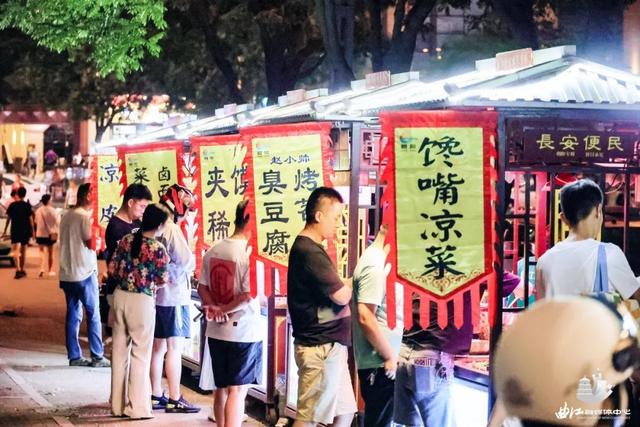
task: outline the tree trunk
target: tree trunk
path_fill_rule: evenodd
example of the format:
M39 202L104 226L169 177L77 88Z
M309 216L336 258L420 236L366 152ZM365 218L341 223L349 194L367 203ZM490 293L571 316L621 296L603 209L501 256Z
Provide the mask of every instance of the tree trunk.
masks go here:
M528 48L537 49L539 45L537 27L534 21L534 8L535 0L494 0L493 2L497 12L505 21L508 25L512 36L519 44L523 48Z
M351 80L354 80L353 65L354 31L354 21L355 17L354 6L354 0L344 0L340 1L332 0L317 0L317 7L322 24L325 49L331 65L331 78L329 88L331 92L337 92L349 88Z
M367 4L369 15L371 29L370 34L370 50L373 72L385 71L384 55L388 47L386 40L383 34L382 15L382 9L381 0L368 0Z
M396 6L393 33L390 49L384 57L385 69L391 70L392 73L398 73L410 71L415 50L416 43L416 39L423 27L424 23L436 4L438 0L416 0L414 4L408 12L406 12L406 0L398 0Z
M313 56L322 51L322 40L312 38L306 39L306 35L301 33L304 29L304 25L300 22L288 22L283 10L268 3L255 2L250 9L254 14L259 30L265 58L265 75L267 82L268 100L270 104L277 103L279 95L285 95L288 90L293 90L299 79L308 76L322 61L322 57L308 65ZM300 48L299 41L303 39L306 43Z
M233 68L232 63L227 59L223 41L217 36L217 25L219 17L217 7L217 5L210 5L208 1L204 0L190 0L189 13L194 25L201 29L204 37L207 50L213 61L221 72L231 99L238 104L244 103L244 98L238 86L238 79L237 74Z
M102 142L102 139L107 128L103 126L100 126L97 121L96 124L96 131L95 142L99 144L100 143Z

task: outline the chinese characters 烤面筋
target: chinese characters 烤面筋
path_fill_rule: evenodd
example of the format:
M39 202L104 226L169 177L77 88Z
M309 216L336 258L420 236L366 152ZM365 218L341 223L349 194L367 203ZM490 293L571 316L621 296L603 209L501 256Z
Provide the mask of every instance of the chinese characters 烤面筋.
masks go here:
M437 140L426 137L417 152L423 155L421 166L427 170L428 176L418 178L416 185L420 191L429 191L433 193L433 206L440 208L440 212L436 214L424 212L419 215L427 221L427 228L420 235L425 244L426 259L425 268L422 276L433 275L435 279L443 279L446 273L457 275L463 274L457 267L456 250L455 241L463 237L462 232L456 227L457 221L463 219L464 215L455 210L459 202L459 187L465 183L465 179L451 171L454 166L454 159L464 155L464 151L460 147L461 143L453 137L445 136ZM447 172L441 172L442 168Z

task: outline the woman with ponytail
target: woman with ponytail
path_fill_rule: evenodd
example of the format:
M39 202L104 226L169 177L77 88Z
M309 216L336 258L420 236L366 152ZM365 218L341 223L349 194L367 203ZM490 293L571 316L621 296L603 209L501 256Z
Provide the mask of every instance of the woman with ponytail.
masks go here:
M109 273L116 283L113 306L114 314L111 392L111 407L113 416L125 416L136 419L153 417L150 399L151 387L149 375L155 323L155 300L156 290L167 283L167 266L169 259L165 246L155 237L161 234L168 216L165 210L153 204L147 207L142 217L142 225L137 231L122 238L109 264Z

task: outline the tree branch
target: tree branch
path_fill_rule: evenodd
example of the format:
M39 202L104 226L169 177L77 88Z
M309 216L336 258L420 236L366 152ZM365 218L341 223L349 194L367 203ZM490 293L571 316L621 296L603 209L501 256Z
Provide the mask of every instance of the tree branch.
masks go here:
M190 0L189 14L192 21L196 27L200 28L203 34L207 51L222 74L226 84L226 86L233 101L240 104L245 102L241 92L237 86L237 75L231 63L227 58L223 47L223 43L216 34L217 26L217 22L219 18L219 11L215 5L210 10L208 3L204 0Z

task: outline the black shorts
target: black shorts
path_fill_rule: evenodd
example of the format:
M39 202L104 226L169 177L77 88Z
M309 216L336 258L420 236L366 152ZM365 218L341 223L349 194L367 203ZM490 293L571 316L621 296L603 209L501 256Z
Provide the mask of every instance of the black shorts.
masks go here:
M30 235L11 235L11 243L13 244L17 244L28 245L29 242L31 237Z
M209 347L212 363L214 382L217 388L224 388L232 386L259 384L262 377L262 342L246 343L225 341L212 338L208 338Z
M37 244L47 246L52 246L57 242L49 237L36 237L36 240Z
M156 306L156 318L154 338L164 339L174 337L181 337L190 338L190 329L191 323L189 311L189 306L185 305L183 306Z

